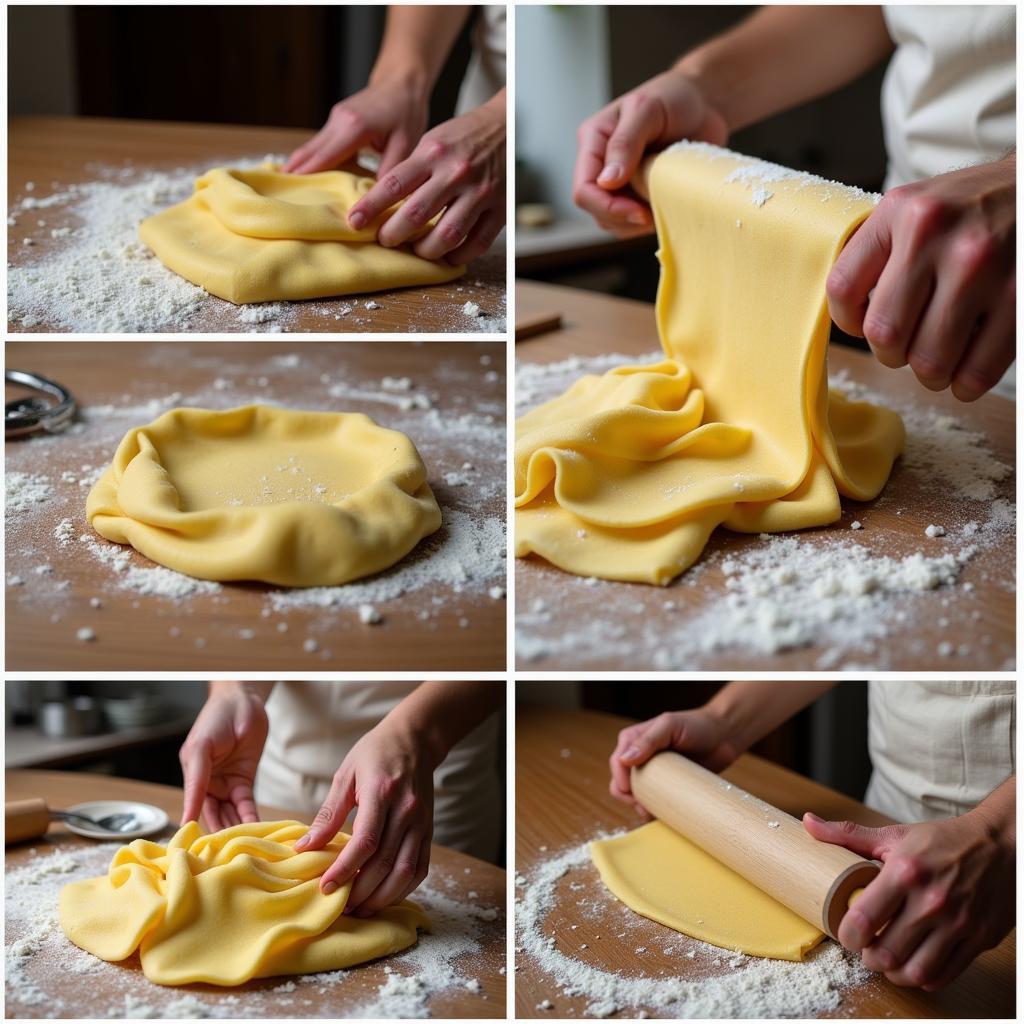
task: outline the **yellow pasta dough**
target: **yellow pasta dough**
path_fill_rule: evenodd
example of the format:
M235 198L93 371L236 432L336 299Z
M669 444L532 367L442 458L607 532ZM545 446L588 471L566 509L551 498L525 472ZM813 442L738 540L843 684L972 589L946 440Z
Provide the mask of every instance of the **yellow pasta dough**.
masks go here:
M60 922L70 942L106 961L122 961L138 950L145 977L164 986L201 982L232 987L254 978L335 970L399 952L416 942L418 930L430 930L429 922L422 910L409 901L384 909L371 918L360 919L342 914L352 885L348 883L329 896L319 893L319 879L351 837L341 832L321 851L296 853L292 846L309 828L293 820L239 825L205 836L195 821L184 825L165 846L141 838L117 851L106 876L67 884L60 893Z
M406 247L386 248L376 242L377 230L397 206L358 231L347 223L348 210L372 187L373 179L342 170L305 175L286 174L273 164L254 169L215 168L198 179L192 197L141 222L140 238L168 268L212 294L236 304L278 300L301 300L447 282L463 274L464 267L423 259Z
M682 143L661 154L653 164L650 187L660 247L661 275L657 303L657 322L666 359L658 364L619 367L602 376L585 376L561 396L527 413L516 423L516 555L536 553L565 570L587 576L665 584L698 559L712 531L720 525L742 532L770 532L820 526L840 518L839 495L865 501L879 494L904 443L903 422L890 410L828 392L826 361L829 327L824 280L847 239L874 207L874 196L704 144Z
M720 947L755 956L798 961L824 938L823 933L697 846L658 820L623 835L591 843L592 859L608 889L634 911L679 932Z
M85 514L94 529L107 540L130 545L155 562L195 577L217 580L257 580L288 586L337 585L385 569L404 557L421 539L440 528L441 513L427 481L426 469L411 439L398 431L382 428L363 414L297 411L257 405L223 411L184 408L169 411L148 425L130 430L121 441L112 463L89 493Z

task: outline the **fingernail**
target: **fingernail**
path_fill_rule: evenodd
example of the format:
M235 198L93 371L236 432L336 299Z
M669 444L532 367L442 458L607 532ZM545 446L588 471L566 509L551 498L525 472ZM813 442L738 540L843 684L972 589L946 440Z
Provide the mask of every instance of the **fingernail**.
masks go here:
M603 168L597 180L600 183L607 183L611 181L618 180L622 175L622 169L620 165L616 164L609 164Z
M641 211L635 211L629 214L628 219L629 223L639 226L646 226L648 222L647 218Z
M307 846L310 840L308 833L299 838L294 845L293 850L299 851Z
M360 211L353 211L349 217L349 221L352 227L358 230L363 228L367 222L365 215Z
M824 824L823 818L822 819L812 812L807 811L809 812L805 812L805 817L808 818L814 822L820 824Z
M635 746L629 746L623 754L623 760L632 760L638 757L640 753L639 749Z
M328 896L337 891L339 887L337 883L330 881L323 886L322 893L327 896Z

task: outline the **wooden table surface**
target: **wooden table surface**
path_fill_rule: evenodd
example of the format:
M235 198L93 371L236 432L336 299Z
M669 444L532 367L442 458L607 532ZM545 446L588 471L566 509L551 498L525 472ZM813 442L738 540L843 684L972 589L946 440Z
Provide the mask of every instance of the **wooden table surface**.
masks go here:
M117 548L93 533L84 516L90 477L80 470L107 466L123 433L178 404L230 408L251 401L274 401L290 407L364 411L381 424L406 431L420 450L447 525L367 587L400 573L429 575L426 562L461 550L452 526L457 520L484 547L505 522L505 346L495 342L173 342L10 342L6 348L7 366L39 372L70 387L87 416L68 433L6 444L6 468L47 476L54 499L7 517L6 664L7 670L391 671L504 670L506 602L489 594L490 587L506 585L504 538L477 580L429 579L389 600L371 601L384 618L378 626L360 623L354 597L335 609L303 605L280 612L269 604L274 587L256 583L224 584L219 592L176 599L119 588L122 577L96 555L129 551L131 568L154 565L128 548ZM428 396L432 409L404 411L379 397L383 377L410 377L414 394ZM54 536L54 529L68 517L74 532L65 543ZM466 417L484 425L485 434L457 430ZM79 628L93 629L96 639L87 643L76 638ZM330 397L333 386L358 397ZM93 537L92 546L78 542L82 535Z
M560 850L589 840L599 833L638 826L638 816L608 794L608 756L614 748L618 731L632 721L603 713L542 708L521 704L516 711L516 875L526 874L545 857L557 856ZM848 990L834 1015L845 1017L1014 1017L1015 993L1015 930L996 948L983 954L950 986L939 994L900 988L879 977L859 989ZM891 821L857 801L754 755L744 755L722 774L732 782L798 818L807 809L829 820L848 819L876 828ZM576 948L580 938L571 936L573 924L586 928L589 963L635 975L634 943L615 939L615 930L594 916L594 901L587 900L587 917L567 903L551 916L558 949ZM517 1015L523 1017L582 1015L588 999L554 995L552 982L528 956L519 956L516 963L515 992ZM644 974L655 975L660 969L685 978L695 968L683 958L664 955L656 940L644 956ZM554 1000L556 1008L543 1014L535 1009L545 997ZM673 931L654 926L671 936ZM586 869L597 879L596 869Z
M907 597L906 609L923 608L892 636L878 641L874 654L855 652L856 665L891 670L1008 670L1015 656L1015 534L1008 530L999 545L980 551L964 567L956 586ZM561 315L559 329L529 336L515 345L518 362L547 364L573 357L591 357L615 353L653 359L660 350L653 308L650 304L564 287L520 280L516 287L516 323L535 324ZM604 581L585 587L565 587L566 574L536 556L516 560L516 615L539 601L559 611L552 627L558 632L599 615L616 599L630 602L629 615L658 634L680 629L711 599L725 595L725 578L717 566L705 568L697 585L689 586L686 572L670 588ZM985 507L977 502L969 509L963 499L926 484L898 461L884 492L875 502L860 503L844 499L841 522L794 535L817 544L848 537L852 520L865 520L865 529L856 535L876 555L904 557L923 548L925 527L931 524L985 517ZM866 354L842 345L832 345L829 355L830 371L841 372L900 408L912 401L915 409L954 417L965 429L983 434L994 457L1011 467L1016 465L1015 403L991 394L972 404L958 403L948 391L936 394L919 387L909 368L893 372ZM826 648L814 645L766 655L730 649L685 666L691 669L773 671L815 669ZM518 660L517 667L531 671L592 669L645 670L655 667L642 651L603 659L593 650L582 649ZM719 529L712 536L705 554L741 554L762 543L757 537ZM1000 496L1014 502L1016 477L1012 474L996 486ZM951 654L939 653L942 642L951 644ZM928 549L927 554L944 554L943 548Z
M51 807L60 808L99 798L144 801L164 809L174 824L180 820L183 792L178 788L85 773L42 771L9 771L5 775L7 801L43 797ZM494 922L481 922L480 950L460 957L456 965L466 977L479 980L479 992L460 985L436 994L429 1004L432 1017L492 1018L505 1016L506 975L499 973L507 958L504 912ZM445 894L479 906L505 908L505 872L485 861L433 844L431 856L431 877L446 879ZM388 958L348 969L344 988L303 985L300 994L315 1001L313 1006L287 1016L330 1017L339 1015L339 997L360 1004L387 981ZM106 1008L120 1002L120 988L109 985L109 974L90 975L84 984L71 973L62 978L58 972L52 979L52 995L73 998L74 1018L106 1017ZM246 993L266 992L283 983L281 977L252 981L229 990L207 985L191 985L173 989L151 986L154 996L172 997L189 992L203 994L204 1001L223 1002L224 1016L279 1016L280 1010L268 1014L249 1007L243 1012L231 1009L232 996L244 1000ZM95 844L66 830L61 823L54 822L46 837L5 849L5 872L25 865L31 860L30 847L42 856L55 850L72 852ZM20 1006L8 996L5 1012L9 1018L50 1016L42 1006ZM291 811L260 806L262 820L288 819L309 820ZM123 963L134 983L143 980L137 955ZM19 936L8 933L4 941L11 943ZM174 834L170 826L164 837Z
M140 173L184 168L198 172L238 160L259 160L268 154L287 155L312 135L299 129L88 118L22 118L11 118L8 130L8 204L30 194L37 200L70 185L95 180L98 168L134 168ZM506 299L506 265L504 243L499 241L458 279L445 284L377 292L371 298L380 307L367 311L363 295L357 312L335 319L344 307L352 306L353 298L323 299L290 304L297 316L288 320L288 331L339 334L365 333L474 334L499 330L489 319L504 316ZM35 216L20 216L16 225L8 229L8 261L17 267L66 242L50 237L50 230L78 226L62 205L46 208L45 229L38 228ZM172 332L251 332L254 328L239 321L236 306L211 296L202 313L185 327L170 323L160 330ZM483 322L460 313L467 300L479 304ZM44 320L30 328L33 333L63 332L64 328ZM19 323L9 322L8 331L25 331ZM35 245L26 248L22 240L31 237ZM34 191L26 192L26 183L34 182Z

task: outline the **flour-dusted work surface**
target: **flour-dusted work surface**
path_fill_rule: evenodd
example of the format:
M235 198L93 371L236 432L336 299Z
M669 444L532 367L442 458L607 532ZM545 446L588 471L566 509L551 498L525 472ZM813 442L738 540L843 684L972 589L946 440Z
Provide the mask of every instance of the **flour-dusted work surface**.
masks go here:
M81 405L77 422L65 433L9 441L6 446L6 661L8 670L247 670L499 670L505 666L506 529L505 524L505 349L500 343L339 342L271 343L222 342L110 343L10 342L6 349L7 366L40 373L69 387ZM426 465L428 481L441 509L442 525L389 570L339 586L299 588L200 580L157 565L130 548L103 540L85 520L86 497L127 431L179 406L228 409L252 403L299 409L360 412L409 436Z
M141 221L191 196L196 178L214 167L280 161L311 134L293 129L272 129L81 118L15 118L9 124L8 261L8 331L13 332L135 333L234 332L491 334L505 331L506 268L503 238L453 282L317 300L234 305L212 295L164 267L138 237Z
M1015 933L976 960L958 980L938 994L900 988L865 970L858 959L828 938L801 962L759 959L709 945L637 915L609 893L591 862L589 842L638 827L639 817L609 795L607 758L628 719L587 711L555 711L526 706L518 708L516 724L517 792L515 886L516 958L515 971L516 1015L521 1018L661 1017L665 1018L954 1017L1013 1017L1015 994ZM808 809L828 819L846 818L876 827L889 820L851 799L756 756L745 755L723 774L733 783L797 817Z
M57 916L60 889L69 882L105 874L120 843L90 843L53 824L46 838L7 848L5 859L5 947L6 1014L8 1018L247 1018L500 1018L505 1016L505 873L489 863L434 845L429 876L413 897L429 916L433 930L405 952L344 970L264 979L224 988L205 984L165 987L146 980L136 954L119 963L107 963L74 946L64 935ZM142 800L163 807L176 821L181 809L181 791L168 787L68 772L9 772L6 777L7 799L20 799L45 793L51 806L66 806L95 793L98 784L112 798ZM264 808L263 820L295 816L278 809Z
M990 395L969 406L920 387L910 370L892 371L856 350L834 345L829 354L831 384L853 397L877 401L901 413L907 428L907 448L880 497L866 504L844 499L842 520L822 529L759 536L716 530L699 561L667 587L604 581L567 574L537 557L516 560L516 644L518 669L530 671L586 669L677 670L1008 670L1015 665L1015 406L1010 400ZM660 357L653 306L570 289L520 282L517 288L517 317L530 318L552 310L561 314L562 327L517 344L516 414L558 395L581 376L627 363L656 362Z

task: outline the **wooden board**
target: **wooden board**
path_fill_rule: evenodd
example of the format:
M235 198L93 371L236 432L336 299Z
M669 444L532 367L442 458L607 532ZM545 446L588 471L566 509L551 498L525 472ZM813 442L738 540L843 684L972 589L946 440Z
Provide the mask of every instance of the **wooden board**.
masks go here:
M550 710L520 704L516 714L516 875L526 875L541 862L607 831L636 827L642 822L632 810L608 794L608 760L620 729L632 723L628 719L594 712ZM1015 931L996 948L983 954L947 989L936 994L896 987L881 977L846 993L835 1017L952 1017L979 1018L1015 1016ZM724 775L732 782L798 818L807 809L829 820L848 819L875 827L889 823L889 819L836 792L753 755L743 755ZM580 893L587 907L580 911L573 900L563 901L548 915L558 949L579 949L582 934L588 944L586 962L629 975L639 974L634 942L619 940L609 918L613 911L588 898L590 883L600 886L595 869L586 868L587 890ZM517 956L515 979L516 1012L519 1017L582 1017L588 999L564 997L530 957ZM651 924L658 934L644 952L643 973L652 976L662 971L688 980L698 976L691 961L661 952L679 933ZM548 1011L536 1010L544 998L556 1004Z
M39 200L70 185L96 180L100 169L133 169L138 172L184 168L202 170L236 160L261 159L265 154L286 155L311 136L305 131L289 129L87 118L11 118L8 134L8 204L28 195ZM344 333L476 334L502 332L506 301L505 243L501 240L468 268L464 277L443 285L377 292L371 297L377 308L366 309L367 296L359 297L359 308L347 315L342 312L353 305L353 298L318 300L290 304L286 325L289 332ZM68 242L50 237L50 231L79 225L61 205L23 215L8 231L8 262L19 267ZM202 313L184 326L168 322L160 331L205 333L236 332L250 333L256 328L239 320L237 307L211 296ZM60 332L67 329L42 319L30 328L32 333ZM480 305L483 316L477 320L460 312L468 300ZM20 322L8 322L9 332L25 332ZM23 239L32 238L34 245L25 247Z
M668 588L592 580L589 586L538 558L517 559L516 594L520 653L516 665L522 670L649 670L657 667L651 641L642 643L631 636L669 637L686 631L705 607L726 594L721 558L754 550L760 538L719 529L714 533L703 558L719 557L706 568L699 563ZM1012 668L1015 651L1015 533L1012 526L999 533L999 543L980 551L966 564L956 585L906 597L901 626L868 650L852 652L849 662L860 668L892 670L1000 671ZM548 364L573 357L592 357L616 353L653 360L659 348L653 309L649 304L573 289L522 281L517 284L516 311L562 310L562 328L516 344L518 363ZM968 502L910 471L899 461L885 490L874 503L843 501L843 519L831 526L794 535L818 546L854 536L877 556L903 557L925 548L927 554L943 555L945 541L925 541L924 532L930 523L953 525L986 515L987 503ZM982 434L992 455L1007 467L1016 466L1015 404L992 394L970 405L957 402L948 391L936 394L920 387L909 369L889 370L864 353L835 344L829 352L830 366L901 410L910 406L918 414L952 416L965 430ZM822 643L768 654L753 654L737 648L690 658L680 669L779 671L844 667L848 662L822 663L828 649ZM995 487L999 496L1014 502L1016 478L1012 473ZM598 638L572 646L565 636L588 625ZM554 610L548 623L536 624L529 612L537 604ZM606 654L600 637L617 634L614 650ZM863 521L864 530L850 534L853 520Z
M54 498L21 514L7 513L6 669L10 670L196 670L201 671L500 670L505 667L506 602L488 591L506 585L503 527L505 516L505 344L378 342L278 343L193 342L143 343L9 342L6 365L42 373L70 387L87 418L70 433L6 444L6 468L44 475L51 482ZM171 407L185 404L229 408L252 401L275 401L292 407L363 411L383 425L405 430L419 447L447 523L376 582L418 572L420 584L392 599L372 602L385 619L376 627L360 623L357 607L294 607L282 614L270 606L272 588L261 584L225 584L219 592L177 600L118 587L124 578L78 538L89 535L107 557L119 550L93 534L83 515L90 479L111 460L121 435ZM484 545L476 581L459 582L457 567L429 569L462 549L460 538ZM411 391L382 394L380 381L386 376L410 378ZM432 408L403 411L395 404L407 396L423 395ZM70 538L62 542L53 533L63 519L72 521ZM150 561L131 551L130 568L152 568ZM82 627L95 631L94 642L75 639Z
M210 1016L259 1018L344 1016L344 1006L357 1006L371 998L387 979L388 958L348 969L342 986L300 985L294 997L276 995L271 991L288 979L256 980L228 990L201 984L168 989L146 983L135 955L120 967L130 975L120 984L112 984L109 971L81 978L70 972L55 971L48 980L47 994L64 1000L74 1012L58 1012L54 1016L103 1019L109 1007L121 1003L123 992L143 985L151 1002L162 1003L192 993L219 1011ZM456 965L462 974L479 982L479 991L456 985L435 995L428 1006L433 1017L501 1018L505 1015L506 976L500 972L506 963L505 917L505 871L478 859L434 844L431 855L431 879L443 886L446 895L477 906L503 908L494 922L480 922L479 950L460 956ZM181 814L182 792L177 788L89 774L40 771L6 772L6 800L43 797L51 807L59 808L101 798L144 801L162 807L176 823ZM5 872L27 865L34 856L87 849L94 844L68 832L60 823L53 823L46 838L6 848ZM9 994L6 1003L7 1018L52 1016L46 1005L21 1005ZM284 809L261 807L262 820L305 817ZM8 932L4 941L12 943L19 937Z

